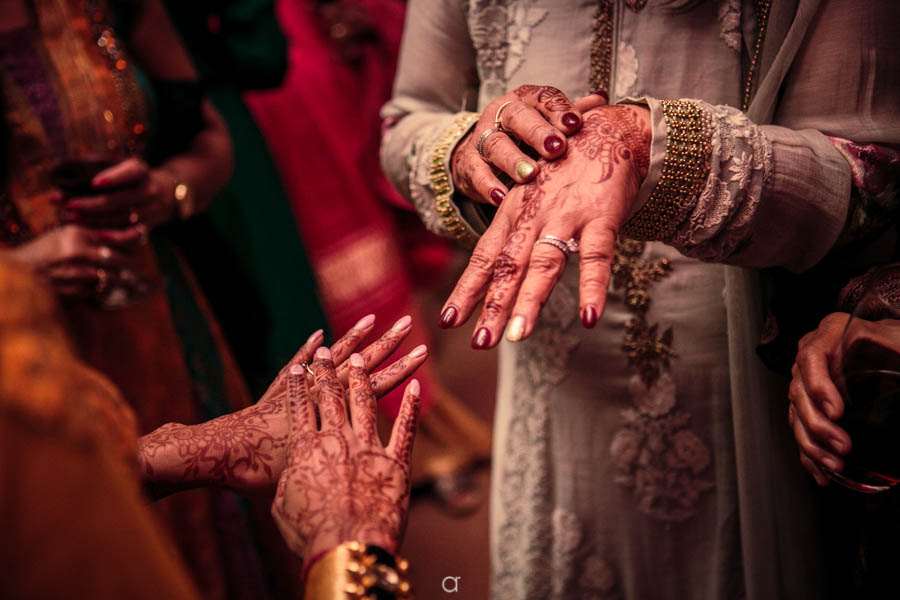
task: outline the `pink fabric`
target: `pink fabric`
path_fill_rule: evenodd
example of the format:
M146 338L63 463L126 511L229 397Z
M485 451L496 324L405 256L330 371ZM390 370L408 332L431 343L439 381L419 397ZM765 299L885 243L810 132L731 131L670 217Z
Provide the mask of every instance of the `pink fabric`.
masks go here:
M442 242L427 241L411 253L405 248L390 206L406 206L381 173L378 157L380 126L378 111L390 95L403 24L405 4L397 0L360 0L378 32L378 41L366 44L363 62L355 68L341 61L331 40L322 31L311 1L281 0L277 4L278 18L289 43L289 69L283 86L275 91L250 93L246 99L267 140L291 201L300 231L323 292L323 304L333 332L344 332L365 314L376 313L380 331L405 314L413 314L414 329L398 351L402 354L427 341L421 318L412 304L409 256L425 255L428 268L445 267L450 249ZM375 263L339 273L343 279L374 277L371 272L379 272L377 284L351 297L329 294L335 283L335 268L328 268L359 249L360 240L377 240L382 250ZM433 396L434 380L426 364L416 375L422 385L423 410L427 410ZM396 417L401 397L399 390L381 402L387 416Z

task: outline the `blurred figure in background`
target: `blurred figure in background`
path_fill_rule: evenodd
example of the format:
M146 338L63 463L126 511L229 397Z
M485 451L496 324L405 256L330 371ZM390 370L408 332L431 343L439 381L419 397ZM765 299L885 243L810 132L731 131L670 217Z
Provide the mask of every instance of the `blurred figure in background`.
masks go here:
M218 194L209 211L182 226L178 240L207 295L254 395L260 395L309 333L326 322L318 300L315 281L287 199L264 139L240 95L243 90L272 88L281 84L287 65L286 42L277 25L273 0L249 0L180 2L165 0L165 5L194 62L207 94L225 121L234 144L234 169L230 181Z
M406 5L398 0L362 0L331 2L304 0L282 0L276 5L279 22L289 41L289 69L283 86L276 91L249 93L247 101L268 142L286 188L314 269L329 324L335 330L348 329L358 314L371 311L387 322L409 312L418 321L412 294L410 256L418 257L433 274L447 267L448 247L429 237L414 250L405 249L397 219L389 204L411 212L411 206L393 191L380 170L378 158L380 119L377 112L390 95ZM464 512L477 504L463 475L470 464L490 456L489 430L441 387L434 373L425 366L419 373L422 389L422 419L414 469L414 485L434 481L439 496L452 511ZM400 396L389 396L382 405L386 416L395 418ZM401 352L427 341L425 334L412 334Z
M206 207L228 178L231 170L231 148L224 124L197 84L195 72L158 0L108 2L103 0L1 0L0 9L0 87L3 106L0 145L4 153L0 199L0 256L47 279L61 300L66 324L80 358L110 378L122 391L136 412L139 433L171 421L195 424L249 404L244 384L190 273L168 239L165 224L189 218ZM157 504L157 512L168 525L197 583L207 598L266 597L261 569L238 498L224 492L201 490L175 496Z

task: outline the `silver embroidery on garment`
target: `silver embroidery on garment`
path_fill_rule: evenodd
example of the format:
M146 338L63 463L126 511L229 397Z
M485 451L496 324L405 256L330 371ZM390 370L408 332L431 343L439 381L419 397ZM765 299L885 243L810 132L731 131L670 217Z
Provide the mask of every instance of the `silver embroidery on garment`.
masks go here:
M554 537L551 454L549 394L566 376L569 357L579 343L578 337L569 332L577 316L578 300L572 290L562 280L556 286L543 310L536 330L528 340L518 345L516 350L515 381L511 401L511 415L507 424L506 443L499 486L501 505L497 532L492 597L542 600L551 597L553 583L547 572L547 566L552 564Z

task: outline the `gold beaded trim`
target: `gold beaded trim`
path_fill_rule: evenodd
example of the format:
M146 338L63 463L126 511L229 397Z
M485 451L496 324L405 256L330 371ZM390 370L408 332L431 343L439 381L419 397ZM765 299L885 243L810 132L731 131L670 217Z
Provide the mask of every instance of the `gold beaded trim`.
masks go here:
M708 176L711 147L710 139L711 119L709 113L693 102L681 100L661 102L667 128L667 140L660 179L647 202L622 228L622 233L633 239L644 240L668 240L677 226L694 206Z
M475 247L477 238L462 220L457 208L452 201L453 190L450 173L446 166L446 157L449 150L469 129L481 116L476 113L465 113L443 134L433 151L430 173L431 187L435 197L436 209L444 226L462 246L470 249Z
M345 542L323 556L312 566L307 577L304 597L308 600L365 600L377 598L379 590L386 592L399 600L410 599L412 591L408 578L409 562L401 558L396 558L396 568L378 563L377 558L366 551L366 547L358 542Z
M770 3L771 0L756 0L757 35L755 40L754 49L747 75L742 103L742 111L746 112L749 107L754 78L766 32Z
M610 90L612 52L613 24L614 10L614 0L599 0L594 16L593 25L593 35L590 58L590 82L593 90Z

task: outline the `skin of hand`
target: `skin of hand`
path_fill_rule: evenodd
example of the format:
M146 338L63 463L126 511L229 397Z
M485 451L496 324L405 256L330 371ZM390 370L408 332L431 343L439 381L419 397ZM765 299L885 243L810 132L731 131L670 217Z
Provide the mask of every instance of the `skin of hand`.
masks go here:
M472 345L478 350L497 345L509 319L507 338L514 342L526 338L533 332L539 312L566 266L566 254L550 244L534 244L539 237L550 235L566 240L573 238L579 241L581 317L585 327L593 327L603 312L617 232L629 214L648 169L651 134L648 109L640 106L615 105L596 108L586 113L581 130L569 138L566 156L558 160L542 162L540 173L532 182L515 187L509 194L474 250L467 267L443 308L439 324L444 327L457 327L467 320L480 300L484 299L484 306L475 329Z
M532 180L540 170L540 164L522 152L517 144L517 139L534 149L543 159L554 160L566 154L566 137L578 131L582 127L583 112L606 103L608 97L605 92L597 92L573 104L560 90L549 86L523 85L494 100L487 105L475 126L456 146L451 157L451 172L456 190L473 200L499 206L509 191L496 175L495 167L520 184ZM494 127L498 110L507 102L500 115L503 132L491 134L483 142L484 159L477 151L477 144L483 134Z
M20 246L2 251L2 258L23 266L48 279L57 294L65 299L81 299L95 296L98 280L98 271L102 269L113 283L135 268L139 249L146 243L146 227L134 226L120 230L96 230L73 224L68 224L48 231Z
M801 463L813 476L819 485L825 486L830 480L820 467L824 466L837 473L845 467L841 456L850 452L852 444L849 434L835 423L844 415L845 404L835 380L840 374L843 360L842 346L850 347L856 340L868 340L899 351L900 322L890 319L873 322L854 318L846 340L842 340L850 316L846 313L832 313L822 320L816 330L807 334L800 340L797 357L792 368L792 379L789 389L790 402L788 420L798 445Z
M63 205L67 213L68 221L92 227L120 227L140 223L152 228L174 219L177 214L175 191L178 182L172 174L164 170L151 168L140 158L128 158L98 173L90 183L97 194L91 196L68 198Z
M310 362L316 349L323 341L322 331L318 331L311 336L292 359L280 372L260 400L252 406L198 425L167 424L138 439L139 459L146 489L154 499L179 490L206 485L224 486L244 495L272 495L287 460L288 426L283 408L283 400L288 391L287 383L291 369ZM376 372L371 372L400 345L411 329L411 319L407 316L398 320L393 327L361 352L376 397L380 397L392 390L415 371L427 358L427 348L420 346L395 362ZM347 359L374 327L374 314L361 320L330 348L334 362L338 363L337 378L346 385L351 369ZM308 384L315 392L317 383L310 375Z
M323 553L346 541L377 545L392 553L396 552L403 534L408 513L410 482L410 462L419 408L419 383L413 379L406 388L400 411L387 447L383 446L377 434L375 416L376 400L364 368L365 360L357 353L350 357L349 382L349 421L343 388L335 373L330 351L325 347L317 349L313 368L318 391L310 391L304 371L294 367L288 375L285 411L289 416L288 463L281 476L271 512L289 547L308 562ZM321 417L321 428L316 424L315 405Z

